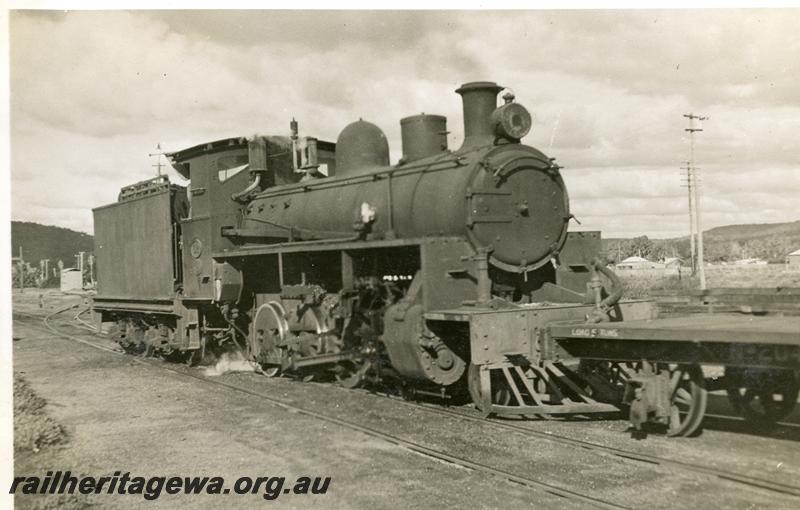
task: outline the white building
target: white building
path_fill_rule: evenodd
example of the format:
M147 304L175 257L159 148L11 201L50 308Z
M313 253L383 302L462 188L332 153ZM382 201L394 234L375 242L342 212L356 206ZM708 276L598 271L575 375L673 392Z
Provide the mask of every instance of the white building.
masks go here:
M78 269L72 268L66 268L61 271L60 289L62 292L73 291L78 291L82 290L83 284L82 272Z
M800 249L792 252L787 255L786 260L786 264L790 266L800 268Z
M631 256L616 264L615 268L620 270L641 269L663 269L665 264L650 261L644 258L636 256Z

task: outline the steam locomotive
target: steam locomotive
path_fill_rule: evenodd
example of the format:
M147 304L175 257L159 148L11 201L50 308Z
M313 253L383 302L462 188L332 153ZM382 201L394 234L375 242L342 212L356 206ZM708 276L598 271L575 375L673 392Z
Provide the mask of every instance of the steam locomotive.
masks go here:
M378 126L360 119L344 128L335 143L299 135L297 121L290 121L290 136L259 136L219 140L167 154L174 169L190 183L185 188L161 176L122 188L116 203L94 209L98 288L93 304L100 321L116 323L118 340L130 352L151 353L178 360L198 360L210 348L233 348L261 366L263 373L331 376L348 388L376 381L393 381L406 393L425 393L442 396L467 395L488 414L590 413L616 411L622 389L613 376L619 365L575 363L576 354L563 346L576 345L583 358L594 356L580 340L557 342L547 326L568 321L591 324L652 319L657 315L652 301L622 299L618 279L593 257L600 251L600 232L568 232L571 210L558 163L521 141L532 127L532 116L508 91L497 104L502 87L492 82L472 82L455 90L463 99L464 141L457 150L448 150L446 117L424 113L401 119L402 160L390 166L388 141ZM692 433L698 422L690 416L669 425L676 435ZM661 416L671 420L679 414L661 410ZM586 329L596 336L607 330Z

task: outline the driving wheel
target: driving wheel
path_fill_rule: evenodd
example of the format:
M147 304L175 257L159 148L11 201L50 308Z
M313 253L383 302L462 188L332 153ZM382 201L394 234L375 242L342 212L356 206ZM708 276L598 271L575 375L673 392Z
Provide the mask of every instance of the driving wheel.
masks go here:
M281 304L275 301L262 304L257 310L251 328L251 333L249 341L250 356L261 364L264 375L274 377L280 374L285 351L283 347L289 327L285 317L285 312Z

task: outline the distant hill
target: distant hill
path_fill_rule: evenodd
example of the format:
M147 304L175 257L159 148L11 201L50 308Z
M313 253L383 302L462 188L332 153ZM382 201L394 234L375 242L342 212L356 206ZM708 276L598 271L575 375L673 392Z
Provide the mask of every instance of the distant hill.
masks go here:
M74 267L76 263L75 256L80 251L93 252L93 236L89 234L59 227L27 222L11 221L11 237L12 257L18 256L20 245L23 249L23 258L33 266L38 266L40 259L50 259L50 267L55 267L59 259L64 262L64 267Z
M775 263L782 263L788 253L800 248L800 221L784 223L733 225L718 227L705 231L703 236L705 259L711 262L733 261L745 258L759 258ZM665 257L678 256L685 260L689 260L690 242L688 236L672 239L648 239L646 235L630 239L603 239L603 249L607 258L613 261L633 255L640 255L651 260L659 260Z
M704 239L711 238L722 241L746 241L763 238L779 236L796 239L800 238L800 221L785 223L763 224L732 225L717 227L704 232Z
M800 221L784 223L732 225L713 228L704 232L704 244L706 259L711 262L732 261L744 258L762 258L772 262L783 262L787 254L800 248ZM21 244L25 260L36 266L41 259L50 259L53 265L60 259L64 261L65 267L73 267L75 263L74 255L80 251L91 252L93 248L93 235L55 226L40 225L36 223L11 221L12 256L17 256ZM603 239L603 250L607 258L612 261L639 254L651 260L656 260L676 256L689 260L689 236L671 239L649 239L646 235L630 239Z

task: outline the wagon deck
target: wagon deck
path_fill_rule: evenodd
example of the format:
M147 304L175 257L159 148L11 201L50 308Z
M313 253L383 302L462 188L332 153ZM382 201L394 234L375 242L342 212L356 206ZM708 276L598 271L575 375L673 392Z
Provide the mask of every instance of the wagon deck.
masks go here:
M647 320L627 321L594 325L570 323L552 324L549 329L551 337L563 348L573 356L591 359L616 360L654 360L677 363L699 363L800 369L800 317L758 316L738 314L710 314Z

